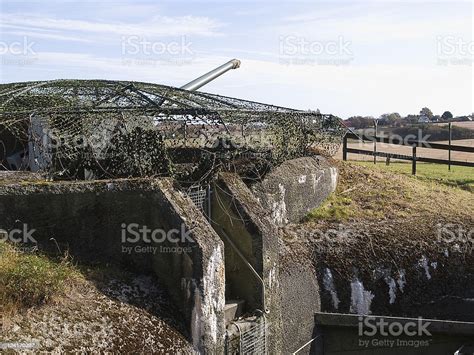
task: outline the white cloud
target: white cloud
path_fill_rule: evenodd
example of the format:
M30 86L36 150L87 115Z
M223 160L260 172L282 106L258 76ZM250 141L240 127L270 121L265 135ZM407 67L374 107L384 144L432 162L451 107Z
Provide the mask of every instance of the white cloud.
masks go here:
M346 18L343 16L330 16L323 18L312 17L312 15L308 15L305 21L292 21L277 27L280 34L297 34L302 36L322 38L323 39L332 38L336 36L344 36L360 43L375 42L397 40L408 40L412 41L417 39L434 38L438 34L453 33L470 35L472 20L469 16L463 16L449 17L444 20L439 18L398 18L389 13L376 13L376 15L368 13Z
M458 115L467 114L473 111L472 67L466 66L433 66L429 67L401 65L330 66L293 65L289 66L271 62L241 58L243 63L240 69L230 71L201 90L210 92L278 105L303 109L319 109L326 113L332 113L344 118L356 114L377 116L385 112L416 113L423 107L428 106L437 114L449 110ZM41 52L37 63L31 66L26 66L21 70L26 80L38 80L64 78L95 78L152 82L175 86L180 86L230 59L226 57L214 56L200 56L194 60L179 66L172 63L155 65L124 65L121 60L76 53ZM8 81L8 75L3 81Z
M218 29L222 26L222 24L208 17L184 16L178 16L174 17L157 15L150 20L137 23L109 22L97 22L81 20L61 19L49 17L39 16L32 14L2 14L0 17L0 26L19 26L27 28L33 32L52 30L61 31L61 33L73 32L77 37L77 32L85 33L92 36L101 35L134 35L152 37L187 35L208 36L214 36L219 35Z

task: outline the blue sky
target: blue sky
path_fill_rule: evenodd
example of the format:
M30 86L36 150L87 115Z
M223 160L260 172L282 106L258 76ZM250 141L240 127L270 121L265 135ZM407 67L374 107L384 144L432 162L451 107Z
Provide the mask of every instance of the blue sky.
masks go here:
M0 82L9 82L66 78L137 80L179 86L232 58L242 60L241 68L230 72L200 90L301 109L316 109L346 118L352 115L379 115L386 112L416 113L426 105L439 114L448 109L456 115L473 113L473 6L471 1L326 1L221 1L217 2L193 1L16 1L0 0Z

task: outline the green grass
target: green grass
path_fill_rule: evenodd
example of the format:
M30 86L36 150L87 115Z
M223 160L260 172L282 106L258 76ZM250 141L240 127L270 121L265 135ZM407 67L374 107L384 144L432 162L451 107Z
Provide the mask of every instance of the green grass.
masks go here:
M339 221L348 219L353 214L351 211L351 204L352 200L349 198L335 194L331 194L325 202L318 208L313 210L306 216L306 220L318 219L333 220Z
M68 281L78 275L74 267L65 259L57 260L52 260L41 254L21 252L10 244L4 242L0 242L0 308L3 314L13 314L21 310L44 304L65 291Z
M447 165L427 163L417 163L417 172L416 176L418 179L435 181L450 186L458 187L469 191L474 192L474 168L470 167L456 166L452 166L450 172ZM356 164L369 167L374 167L388 171L405 174L411 176L412 168L411 163L398 162L394 163L393 162L387 167L384 162L379 162L374 166L373 162L352 161L353 164Z

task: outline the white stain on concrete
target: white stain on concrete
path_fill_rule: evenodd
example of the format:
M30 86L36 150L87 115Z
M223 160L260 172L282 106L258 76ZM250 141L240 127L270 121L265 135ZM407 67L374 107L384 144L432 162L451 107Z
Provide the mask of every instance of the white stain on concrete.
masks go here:
M365 290L362 282L355 278L351 283L351 301L350 312L363 315L366 315L371 313L370 309L371 303L374 297L372 292Z
M329 168L331 180L331 191L334 192L337 186L337 181L338 173L336 168L335 167L331 167Z
M287 210L285 200L285 196L286 192L285 188L283 184L279 184L279 199L273 202L272 205L272 219L279 225L280 225L288 223L287 212Z
M274 263L272 267L269 271L268 278L268 285L269 289L273 289L274 287L278 287L279 281L278 283L277 271L277 267L275 263Z
M392 277L388 277L384 279L387 284L389 289L389 303L394 305L396 298L397 285L395 281Z
M201 339L204 335L210 336L213 342L217 343L217 336L219 328L219 320L218 313L223 312L225 304L225 297L224 288L222 287L224 271L223 267L224 263L223 255L220 245L213 250L209 259L205 274L202 279L203 285L202 294L199 289L195 289L195 302L192 318L192 332L194 348L198 350ZM202 325L207 324L207 330Z
M406 284L405 271L404 269L400 269L398 277L397 282L399 288L402 293L404 292L404 288Z
M428 258L424 255L421 256L423 257L419 260L418 264L423 270L424 268L425 274L428 280L432 279L431 278L431 275L429 271L429 262Z
M313 182L312 186L313 188L313 193L316 193L318 189L318 186L324 174L324 172L323 170L323 174L322 174L318 176L315 174L311 174Z
M388 289L389 303L394 304L396 300L397 294L397 284L399 288L400 286L400 291L403 292L404 282L404 271L398 275L398 280L391 276L391 270L388 268L384 268L378 267L374 272L376 281L382 278L387 285Z
M327 267L324 271L323 278L323 285L325 289L325 290L329 292L331 296L333 305L335 309L339 309L338 308L340 301L337 295L336 289L334 283L333 277L331 271Z

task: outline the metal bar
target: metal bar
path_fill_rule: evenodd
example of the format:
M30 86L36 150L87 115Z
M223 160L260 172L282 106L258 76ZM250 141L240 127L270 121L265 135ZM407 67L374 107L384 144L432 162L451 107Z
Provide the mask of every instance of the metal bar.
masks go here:
M381 315L364 315L363 318L367 318L375 320L382 320L390 324L395 322L402 325L414 322L430 322L428 330L433 333L446 334L468 335L472 336L474 329L474 322L466 322L446 320L433 319L418 317L420 318L415 318L397 317ZM350 327L357 328L360 324L362 315L354 314L315 312L315 324L323 326Z
M319 335L313 338L309 341L299 348L294 352L291 354L293 355L297 354L299 352L314 341L314 340L318 339L321 335Z
M195 79L179 88L185 90L194 91L205 85L228 71L232 69L236 69L240 67L240 61L236 59L232 59L232 60L205 74Z
M269 311L266 307L265 289L265 285L264 281L258 273L248 261L226 233L223 228L221 228L222 234L226 239L234 250L244 262L248 267L260 283L261 283L262 287L262 297L264 312L268 315Z

